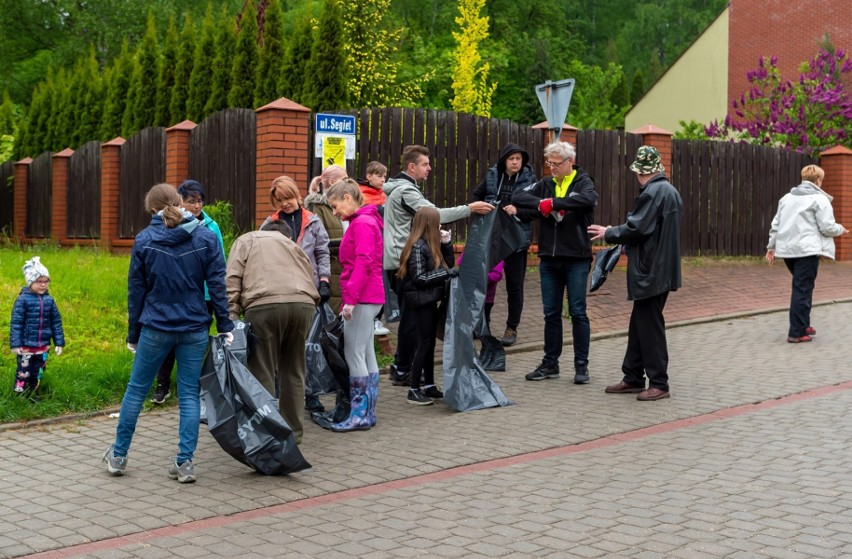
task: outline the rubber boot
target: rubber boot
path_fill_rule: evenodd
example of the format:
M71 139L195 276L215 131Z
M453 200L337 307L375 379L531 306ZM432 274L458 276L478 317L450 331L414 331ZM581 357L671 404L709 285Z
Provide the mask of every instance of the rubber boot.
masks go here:
M378 372L368 373L368 395L369 399L368 418L371 426L375 426L377 422L375 412L379 388L379 384L380 376Z
M487 364L483 365L486 371L503 372L506 370L506 353L501 341L490 335L485 338L485 343L489 344L491 348L490 358Z
M369 375L365 376L349 377L351 410L348 418L340 423L336 423L332 425L332 431L339 432L346 432L356 430L369 430L371 426L368 418L369 402L368 388L369 384Z

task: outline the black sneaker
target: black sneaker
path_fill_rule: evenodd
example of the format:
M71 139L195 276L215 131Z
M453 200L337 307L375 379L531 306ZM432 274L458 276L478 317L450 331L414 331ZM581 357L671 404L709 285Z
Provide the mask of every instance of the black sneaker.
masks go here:
M150 401L155 404L163 404L166 399L170 396L169 385L165 384L158 384Z
M551 364L543 361L534 371L525 375L526 380L537 381L553 378L559 378L559 368L558 364Z
M431 405L433 402L433 400L424 394L422 390L412 388L408 390L407 401L409 404L418 405Z
M426 388L422 390L422 393L429 398L434 400L437 399L443 399L444 396L442 391L438 387L433 385Z
M389 375L392 385L397 386L410 386L410 372L404 371L399 370L395 364L390 365L390 371Z
M574 381L573 379L574 384L587 384L590 380L588 366L586 365L575 365L575 370Z

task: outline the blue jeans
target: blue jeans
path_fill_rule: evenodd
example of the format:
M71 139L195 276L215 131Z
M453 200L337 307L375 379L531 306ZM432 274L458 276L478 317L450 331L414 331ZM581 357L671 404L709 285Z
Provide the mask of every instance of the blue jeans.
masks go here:
M563 338L562 315L563 299L567 290L568 305L572 329L575 365L587 365L590 340L590 325L586 310L586 299L588 276L591 266L591 260L562 260L542 258L540 264L541 290L545 321L544 344L544 361L551 364L557 364L562 352Z
M199 378L208 342L208 331L186 332L165 332L143 326L137 348L130 378L122 403L117 428L114 452L115 456L127 456L142 406L162 363L169 352L175 350L177 362L177 382L179 406L179 452L176 457L178 464L192 459L198 440L200 412L199 399Z

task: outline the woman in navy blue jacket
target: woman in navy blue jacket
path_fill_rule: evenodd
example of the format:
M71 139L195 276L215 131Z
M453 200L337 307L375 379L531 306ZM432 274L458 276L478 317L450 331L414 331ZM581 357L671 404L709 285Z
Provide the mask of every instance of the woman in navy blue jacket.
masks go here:
M170 350L175 349L178 364L177 377L179 408L179 452L169 470L169 477L183 483L196 481L192 461L197 444L200 412L199 399L199 378L212 320L205 303L205 281L209 291L219 333L230 333L234 326L228 315L228 306L224 280L225 266L218 238L189 213L179 207L181 200L174 187L167 184L158 184L151 188L145 199L145 206L153 215L150 225L137 234L132 252L128 281L128 347L135 355L131 376L122 402L115 441L106 451L103 458L111 475L123 475L127 461L127 455L143 403L161 364Z

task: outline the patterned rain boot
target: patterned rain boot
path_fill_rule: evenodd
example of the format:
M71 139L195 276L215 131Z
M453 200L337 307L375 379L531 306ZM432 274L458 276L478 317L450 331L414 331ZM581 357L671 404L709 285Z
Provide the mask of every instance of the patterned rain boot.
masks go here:
M368 418L369 402L368 388L369 384L369 376L364 376L350 377L350 391L351 409L349 417L344 421L332 425L332 431L339 432L346 432L356 430L368 430L372 427Z
M379 388L379 384L380 376L378 372L368 373L368 394L369 398L368 417L371 426L375 426L377 421L375 412Z

